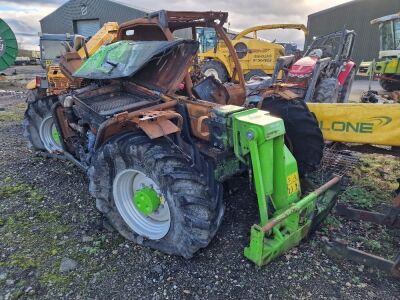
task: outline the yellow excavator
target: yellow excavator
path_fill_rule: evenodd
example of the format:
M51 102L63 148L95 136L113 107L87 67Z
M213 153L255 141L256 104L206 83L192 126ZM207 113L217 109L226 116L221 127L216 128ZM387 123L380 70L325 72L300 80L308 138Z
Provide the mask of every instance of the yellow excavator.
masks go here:
M280 44L264 40L258 37L258 32L266 30L279 29L291 29L302 30L306 36L308 33L306 26L302 24L269 24L251 27L242 31L233 38L231 42L236 51L246 80L249 80L253 75L261 76L272 75L274 71L275 65L277 60L280 56L285 55L285 48ZM198 55L202 73L206 76L212 76L222 82L225 82L237 79L235 74L234 63L224 42L217 42L213 48Z
M115 22L108 22L103 25L101 29L86 42L83 36L77 35L73 36L66 34L43 34L40 38L40 49L42 66L46 69L46 76L38 76L27 84L26 88L29 90L27 102L32 102L39 98L46 96L62 94L71 89L79 87L76 82L72 81L63 74L60 67L58 57L62 52L76 50L72 52L82 59L86 59L98 50L102 46L115 42L119 25Z

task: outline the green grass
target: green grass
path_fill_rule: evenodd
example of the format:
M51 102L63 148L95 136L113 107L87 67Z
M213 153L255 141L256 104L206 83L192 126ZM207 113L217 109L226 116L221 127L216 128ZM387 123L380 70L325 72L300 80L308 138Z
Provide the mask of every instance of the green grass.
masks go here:
M34 268L38 266L38 261L30 256L25 255L21 254L15 254L10 256L10 264L14 266L17 266L23 269L25 269Z
M378 205L384 203L390 205L393 199L393 192L397 187L398 170L400 170L400 158L391 156L375 154L361 154L360 163L351 173L351 182L348 188L340 197L340 201L348 203L355 207L363 209L372 209Z
M65 285L69 283L71 279L68 275L62 275L55 273L46 273L41 276L40 275L39 281L43 284L47 285L48 284Z
M44 199L44 195L41 192L41 191L30 185L23 183L16 183L11 185L7 184L4 185L0 185L0 197L3 198L9 198L15 195L19 194L23 194L27 200L35 202L40 202ZM7 177L3 182L8 183Z

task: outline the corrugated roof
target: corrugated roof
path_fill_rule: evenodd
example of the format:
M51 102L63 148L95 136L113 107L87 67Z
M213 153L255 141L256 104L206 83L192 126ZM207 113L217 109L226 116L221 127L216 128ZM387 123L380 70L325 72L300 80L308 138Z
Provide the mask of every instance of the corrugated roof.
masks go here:
M132 5L119 2L120 1L112 0L96 0L110 3L112 4L121 6L137 10L137 11L146 12L146 13L151 12L151 10L143 8L136 7ZM52 12L41 19L39 21L40 23L43 19L44 20L50 16L54 13L61 9L70 2L75 1L77 0L68 0L61 5ZM84 3L80 3L81 6Z

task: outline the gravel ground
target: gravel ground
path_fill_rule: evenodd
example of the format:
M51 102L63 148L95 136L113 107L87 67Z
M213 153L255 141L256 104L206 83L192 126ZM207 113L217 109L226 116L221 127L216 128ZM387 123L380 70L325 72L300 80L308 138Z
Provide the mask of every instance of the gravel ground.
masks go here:
M224 220L217 235L209 246L190 260L163 254L126 241L108 226L104 226L102 217L95 207L95 200L89 195L87 177L70 163L62 160L43 158L28 150L22 134L21 120L24 108L23 95L0 91L0 104L5 110L0 113L0 299L28 298L47 299L61 298L84 299L136 298L149 299L242 299L398 299L400 292L400 283L384 273L342 260L332 259L323 252L323 241L336 237L345 238L357 247L391 258L400 245L400 234L383 227L353 222L330 216L313 237L263 268L257 268L242 255L243 249L248 244L250 227L256 221L257 211L255 194L249 191L247 178L236 177L227 184L225 198L227 208ZM392 196L389 191L395 189L394 181L400 167L399 159L390 156L376 155L363 155L361 167L352 174L352 187L340 196L342 201L350 201L357 206L369 208L380 207L381 202L389 202ZM7 90L22 91L23 80L17 81ZM32 73L26 72L27 79ZM0 89L4 89L4 81Z

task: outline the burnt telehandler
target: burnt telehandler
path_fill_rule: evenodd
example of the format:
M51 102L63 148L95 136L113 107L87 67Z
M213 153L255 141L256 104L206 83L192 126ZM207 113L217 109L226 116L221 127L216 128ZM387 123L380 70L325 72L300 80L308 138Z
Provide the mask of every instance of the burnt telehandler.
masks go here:
M340 178L336 176L311 193L302 194L298 166L303 175L317 167L322 155L323 139L316 120L301 101L282 101L277 105L282 108L282 119L262 110L246 107L246 86L236 53L222 27L229 14L222 12L179 12L161 11L123 24L119 28L116 43L103 47L72 72L77 65L68 65L68 60L62 60L62 68L70 71L73 77L86 80L89 85L58 97L50 96L30 103L25 115L25 133L34 149L47 151L65 156L87 172L90 182L90 192L96 199L96 206L124 237L143 245L189 258L198 250L207 246L217 231L223 217L222 182L235 174L248 171L254 184L259 208L259 223L252 226L250 244L245 250L245 256L258 265L266 264L305 238L333 205ZM177 29L197 27L213 27L229 49L234 61L239 80L237 85L224 86L210 76L193 84L188 72L197 53L198 43L193 40L174 40L172 34ZM295 111L296 120L290 120L285 112ZM57 129L59 139L53 138L52 129ZM178 90L184 80L186 90ZM303 145L305 153L301 153L299 144Z

